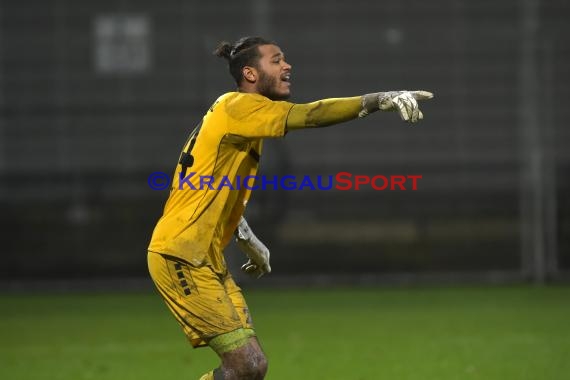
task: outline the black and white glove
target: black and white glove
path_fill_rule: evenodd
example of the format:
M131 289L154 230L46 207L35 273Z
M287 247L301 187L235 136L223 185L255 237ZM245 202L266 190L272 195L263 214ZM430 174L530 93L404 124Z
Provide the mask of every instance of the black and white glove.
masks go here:
M240 267L244 272L256 278L259 278L265 274L271 272L271 268L269 263L270 255L269 249L256 237L247 223L248 222L242 216L235 233L236 242L241 251L247 255L248 261Z
M362 109L359 114L359 117L364 117L371 113L379 110L386 111L397 111L402 119L409 122L414 123L423 118L423 114L419 108L417 100L425 100L433 98L433 93L427 91L420 90L416 91L398 91L382 92L367 94L362 96Z

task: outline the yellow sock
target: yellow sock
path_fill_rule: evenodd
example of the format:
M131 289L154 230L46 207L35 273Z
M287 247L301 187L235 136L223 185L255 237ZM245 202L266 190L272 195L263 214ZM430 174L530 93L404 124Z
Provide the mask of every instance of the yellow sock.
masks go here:
M210 371L202 376L199 380L214 380L213 370L211 371Z

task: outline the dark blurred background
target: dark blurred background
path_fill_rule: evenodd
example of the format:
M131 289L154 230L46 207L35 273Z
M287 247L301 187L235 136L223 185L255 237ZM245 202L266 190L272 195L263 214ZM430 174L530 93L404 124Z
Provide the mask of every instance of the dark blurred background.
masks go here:
M266 141L261 174L329 176L341 171L370 175L421 174L417 191L282 191L256 191L246 214L254 230L272 249L273 282L334 282L419 281L427 279L542 282L567 278L570 267L570 136L566 121L570 116L570 46L568 42L570 3L564 0L330 1L174 1L0 0L0 215L2 251L1 277L5 283L55 279L113 279L147 278L146 247L168 194L150 189L146 178L155 171L172 173L185 138L216 97L235 88L224 61L210 54L219 42L257 33L277 41L293 66L293 103L402 88L433 90L437 98L422 105L426 120L413 127L400 121L396 114L381 114L325 129L289 133L285 139ZM244 259L232 245L226 254L233 269Z

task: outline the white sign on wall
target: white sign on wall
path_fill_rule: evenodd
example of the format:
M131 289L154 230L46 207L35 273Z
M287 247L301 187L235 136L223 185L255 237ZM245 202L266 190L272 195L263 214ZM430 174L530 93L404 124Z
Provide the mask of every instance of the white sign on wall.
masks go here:
M95 68L97 72L106 74L119 73L142 73L148 71L151 63L150 44L150 24L147 16L138 14L107 14L97 16L94 23Z

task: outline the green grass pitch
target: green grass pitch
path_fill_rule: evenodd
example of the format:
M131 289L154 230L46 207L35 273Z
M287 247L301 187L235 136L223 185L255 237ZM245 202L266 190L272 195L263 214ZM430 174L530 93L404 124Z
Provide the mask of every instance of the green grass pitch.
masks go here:
M470 380L570 380L570 286L533 287L513 287L397 288L306 290L245 290L261 342L269 358L268 379L311 379ZM169 380L196 379L219 362L209 349L192 350L175 321L156 293L132 294L0 295L0 378L8 380L79 380L86 379L109 380Z

